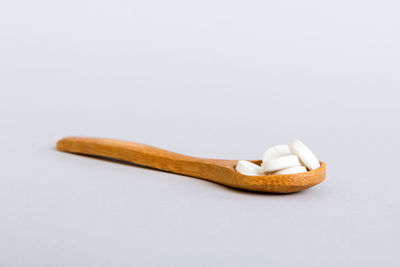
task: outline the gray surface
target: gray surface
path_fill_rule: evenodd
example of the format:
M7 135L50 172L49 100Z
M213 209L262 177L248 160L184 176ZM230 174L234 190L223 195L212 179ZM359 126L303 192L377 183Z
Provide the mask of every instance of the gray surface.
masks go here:
M263 266L399 266L400 208L398 164L399 141L400 35L399 3L395 1L289 1L270 3L259 1L64 1L22 0L0 2L0 167L0 265L5 267L28 266ZM311 147L320 159L328 162L327 182L303 193L284 195L253 194L235 191L215 184L181 176L100 160L58 152L53 148L57 139L69 135L99 136L136 141L195 156L219 158L248 159L259 158L266 147L299 138Z

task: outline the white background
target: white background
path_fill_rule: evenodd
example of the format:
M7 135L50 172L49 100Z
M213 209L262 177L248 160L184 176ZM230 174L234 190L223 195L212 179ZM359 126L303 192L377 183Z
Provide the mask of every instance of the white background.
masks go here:
M5 267L32 266L303 266L399 266L400 207L398 163L399 157L400 21L398 1L223 1L81 1L16 0L0 2L0 265ZM55 151L57 139L70 135L105 137L135 141L190 155L209 158L256 159L270 146L301 138L327 165L327 180L320 185L300 193L284 195L255 194L237 191L197 179Z

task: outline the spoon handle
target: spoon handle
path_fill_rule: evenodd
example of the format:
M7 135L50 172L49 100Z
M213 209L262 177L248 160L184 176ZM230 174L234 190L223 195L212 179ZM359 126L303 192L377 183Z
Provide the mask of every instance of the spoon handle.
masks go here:
M204 173L210 166L211 160L210 160L188 156L172 152L146 145L132 142L109 139L82 137L68 137L57 141L57 149L61 151L96 156L100 156L129 162L144 166L185 175L197 177L204 177Z

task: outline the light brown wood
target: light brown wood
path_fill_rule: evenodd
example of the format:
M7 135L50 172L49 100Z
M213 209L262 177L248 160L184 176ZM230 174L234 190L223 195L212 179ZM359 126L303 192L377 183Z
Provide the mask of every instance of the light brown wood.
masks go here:
M57 141L57 149L61 151L96 156L100 156L129 162L157 169L184 175L203 179L233 188L260 192L281 193L288 193L300 191L306 189L322 182L325 178L325 163L321 162L321 166L319 169L297 174L277 175L249 176L241 174L235 170L236 160L207 159L188 156L133 142L113 140L111 139L78 137L69 137ZM260 161L252 160L255 163L260 164Z

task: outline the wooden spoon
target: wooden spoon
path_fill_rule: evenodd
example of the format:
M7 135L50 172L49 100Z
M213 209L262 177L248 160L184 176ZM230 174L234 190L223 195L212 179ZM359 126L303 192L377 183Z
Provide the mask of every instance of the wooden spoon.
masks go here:
M166 171L207 180L230 187L239 189L262 192L279 193L288 193L300 191L306 189L322 182L325 178L325 163L321 162L321 167L315 170L297 174L275 175L251 176L243 175L235 170L236 160L208 159L192 157L133 142L121 141L109 139L97 138L73 137L68 137L57 141L57 149L61 151L96 156L100 156L125 161ZM260 165L261 161L253 160L253 162Z

